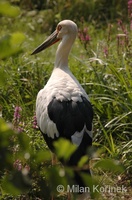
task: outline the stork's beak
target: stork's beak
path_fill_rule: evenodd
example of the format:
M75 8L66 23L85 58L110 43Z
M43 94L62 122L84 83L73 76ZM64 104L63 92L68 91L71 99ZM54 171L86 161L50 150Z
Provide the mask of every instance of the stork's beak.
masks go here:
M33 51L31 55L37 54L38 53L45 49L54 44L60 40L61 39L57 38L58 33L56 29L46 40Z

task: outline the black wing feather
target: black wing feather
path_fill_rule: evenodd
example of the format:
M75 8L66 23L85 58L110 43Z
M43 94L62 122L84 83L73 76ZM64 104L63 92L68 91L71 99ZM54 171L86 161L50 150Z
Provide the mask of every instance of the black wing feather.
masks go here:
M82 97L82 102L75 102L71 100L69 101L59 101L55 98L52 99L48 106L48 113L49 117L56 125L60 136L70 139L70 138L76 131L80 132L83 128L85 123L88 130L91 131L92 127L93 111L92 107L89 101L84 97Z

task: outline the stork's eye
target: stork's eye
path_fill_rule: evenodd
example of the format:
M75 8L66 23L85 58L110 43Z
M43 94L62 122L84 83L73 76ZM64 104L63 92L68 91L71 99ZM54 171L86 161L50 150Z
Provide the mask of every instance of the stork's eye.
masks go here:
M57 31L59 31L63 28L61 27L63 26L59 25L58 24Z

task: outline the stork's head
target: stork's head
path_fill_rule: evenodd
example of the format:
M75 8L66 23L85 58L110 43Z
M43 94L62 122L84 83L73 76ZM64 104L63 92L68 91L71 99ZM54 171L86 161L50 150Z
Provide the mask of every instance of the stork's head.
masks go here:
M66 37L73 37L71 38L75 39L78 31L77 26L73 21L69 20L64 20L60 22L59 22L57 26L55 31L39 46L35 49L31 55L36 54L47 48L52 45Z

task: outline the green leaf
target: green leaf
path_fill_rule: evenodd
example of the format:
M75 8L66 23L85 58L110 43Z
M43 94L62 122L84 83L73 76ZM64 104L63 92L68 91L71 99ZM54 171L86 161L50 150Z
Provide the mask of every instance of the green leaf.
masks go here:
M3 119L4 118L0 118L0 134L2 134L6 132L9 133L11 131L12 131L9 125L9 124L6 123Z
M24 34L19 32L14 32L16 33L12 33L11 38L11 44L12 46L19 45L23 42L25 38Z
M13 129L12 131L10 127L1 117L0 120L0 153L1 151L0 156L0 168L1 172L4 168L9 169L13 168L12 167L12 161L13 157L11 155L11 151L9 149L9 145L11 145L11 143L10 138L11 138L13 134Z
M1 66L0 71L0 86L6 85L5 84L7 76L6 73L5 73L3 68Z
M19 171L12 171L12 174L9 174L5 175L3 180L2 181L2 188L5 193L9 193L13 195L14 196L15 196L27 191L31 185L31 181L28 175L25 175L23 172Z
M61 175L62 172L61 172L63 169L64 172L63 171L64 175L65 175L65 171L64 169L65 168L61 169L57 166L53 166L52 168L48 168L46 171L46 177L48 181L49 185L50 188L53 193L57 193L59 192L57 188L60 184L61 185L65 188L63 189L66 190L67 182L66 178L64 177L66 176L62 176Z
M44 150L46 151L42 150L39 150L41 151L36 152L35 158L35 162L38 164L45 161L50 160L51 162L51 155L50 151Z
M19 8L15 6L11 6L8 2L1 2L0 5L0 14L9 16L10 17L15 17L19 15L20 11L20 9Z
M12 184L10 180L10 176L6 176L8 175L4 176L4 177L1 184L2 188L3 195L4 194L9 194L9 193L13 195L17 195L21 194L21 191Z
M90 191L91 198L94 199L100 199L99 196L100 198L100 193L99 189L101 186L99 180L97 178L90 176L89 175L85 173L81 173L81 177L83 178L83 182L84 180L86 187L87 185L88 190L86 191Z
M17 53L21 51L21 47L20 46L24 40L25 38L24 34L20 33L21 32L17 32L10 35L7 35L0 39L0 59L2 59Z
M55 150L58 157L59 158L63 158L64 160L68 160L72 154L76 149L77 147L75 145L71 144L71 142L65 139L59 139L58 141L54 142Z
M118 161L110 159L103 159L105 160L101 160L97 162L94 166L94 168L101 168L102 170L106 170L114 172L121 172L119 173L123 172L124 168L123 170L123 166L120 165Z
M78 167L80 167L84 166L84 163L85 165L87 161L88 163L88 156L86 155L82 157L81 158L78 164Z

